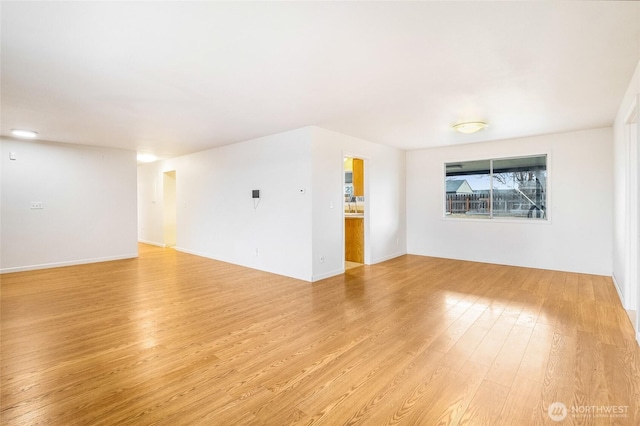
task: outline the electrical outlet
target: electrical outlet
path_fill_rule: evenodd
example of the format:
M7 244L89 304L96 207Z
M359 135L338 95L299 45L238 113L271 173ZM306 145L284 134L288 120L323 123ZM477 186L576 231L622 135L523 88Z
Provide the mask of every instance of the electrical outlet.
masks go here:
M31 202L31 209L43 209L44 207L43 202Z
M323 257L325 256L320 256L320 263L324 263L325 258Z
M255 256L258 256L259 255L259 251L258 248L255 248Z

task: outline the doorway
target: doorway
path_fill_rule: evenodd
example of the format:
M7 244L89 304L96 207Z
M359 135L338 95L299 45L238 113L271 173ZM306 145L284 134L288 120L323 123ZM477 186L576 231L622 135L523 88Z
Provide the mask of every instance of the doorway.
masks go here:
M346 270L361 266L365 263L365 179L364 160L360 158L344 156L344 238L345 256L344 261Z
M163 173L163 231L164 247L175 247L177 238L176 223L177 210L176 203L176 171L169 171Z

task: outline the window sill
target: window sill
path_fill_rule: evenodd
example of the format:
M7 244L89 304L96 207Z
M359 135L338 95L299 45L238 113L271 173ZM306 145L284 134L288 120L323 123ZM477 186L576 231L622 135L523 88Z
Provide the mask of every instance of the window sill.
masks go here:
M469 218L444 216L440 218L442 221L461 222L473 222L496 223L525 224L551 225L551 219L547 218L541 219L519 218L515 217L509 218L503 217L485 218L481 218L467 217Z

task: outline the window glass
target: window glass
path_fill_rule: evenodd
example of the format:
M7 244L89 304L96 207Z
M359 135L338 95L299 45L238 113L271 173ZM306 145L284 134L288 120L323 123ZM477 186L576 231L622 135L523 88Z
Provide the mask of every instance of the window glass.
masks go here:
M546 156L496 160L493 161L493 217L534 218L544 218L546 210Z
M446 214L455 217L465 217L490 218L490 188L491 184L490 171L490 160L477 161L452 163L446 164L446 206Z
M451 217L478 218L509 218L546 219L546 194L547 160L546 155L503 159L495 159L449 163L445 163L445 215Z

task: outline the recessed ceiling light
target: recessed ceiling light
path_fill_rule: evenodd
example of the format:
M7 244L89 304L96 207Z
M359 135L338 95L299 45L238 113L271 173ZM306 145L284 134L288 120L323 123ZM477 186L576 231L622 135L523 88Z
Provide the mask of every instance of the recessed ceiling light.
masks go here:
M147 163L156 161L157 159L158 158L154 155L150 154L138 154L137 156L137 160L141 162Z
M17 137L33 139L37 137L38 133L34 131L30 130L20 129L12 129L11 132L12 135Z
M469 134L477 132L484 129L484 128L488 127L487 123L477 121L479 122L467 122L459 123L453 126L453 129L461 133Z

